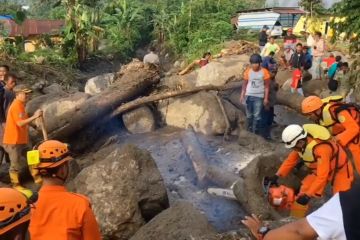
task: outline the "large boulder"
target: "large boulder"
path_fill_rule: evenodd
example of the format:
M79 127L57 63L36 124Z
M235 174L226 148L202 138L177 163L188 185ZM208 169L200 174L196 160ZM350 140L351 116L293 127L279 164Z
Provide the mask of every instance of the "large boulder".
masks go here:
M176 239L187 240L202 239L213 240L217 239L215 230L208 222L205 216L195 209L192 204L185 202L179 202L170 208L164 211L143 227L129 240L165 240Z
M231 80L236 79L241 79L244 71L248 63L248 56L241 55L239 56L233 56L227 57L225 62L225 59L220 59L216 61L211 62L205 66L199 69L196 84L196 86L213 85L217 86L221 86Z
M264 194L262 183L263 178L266 176L273 176L276 172L281 164L281 159L285 158L287 152L282 148L277 147L276 152L269 152L254 158L246 167L242 169L240 173L241 177L234 185L233 190L235 195L247 213L253 213L257 215L261 215L265 219L280 219L281 217L280 213L270 206ZM295 189L299 187L300 181L298 177L292 174L290 174L287 178L279 180L281 181L279 182Z
M162 114L167 125L186 129L191 124L196 132L200 132L207 135L213 135L224 134L226 127L226 122L216 97L213 93L209 92L201 92L185 97L181 97L164 101L159 105L159 109Z
M85 93L92 95L95 95L101 92L110 86L110 85L114 80L115 74L113 73L107 73L88 79L85 86Z
M143 225L159 213L169 206L166 189L163 180L157 167L149 152L131 145L127 145L121 148L115 148L115 150L103 156L107 156L104 160L95 162L94 164L82 170L73 182L74 191L87 195L91 200L93 209L100 226L104 239L129 239Z
M128 131L134 134L144 133L154 131L156 126L154 115L153 113L148 106L143 106L125 113L125 114L121 115L125 126Z

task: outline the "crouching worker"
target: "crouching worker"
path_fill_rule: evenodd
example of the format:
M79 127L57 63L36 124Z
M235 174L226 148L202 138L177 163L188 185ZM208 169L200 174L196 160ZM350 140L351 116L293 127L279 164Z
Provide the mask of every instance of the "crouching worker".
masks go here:
M360 207L358 200L360 197L360 184L355 184L349 191L337 193L327 202L320 208L309 215L307 217L272 230L263 225L262 221L255 215L245 217L242 223L249 228L249 229L257 240L300 240L319 239L323 240L327 239L340 240L356 240L360 239L360 221L358 221L360 214Z
M310 172L302 181L300 190L296 198L296 204L303 206L307 206L311 198L321 197L327 184L331 182L333 194L342 191L346 191L350 189L353 181L353 167L348 161L346 153L343 148L332 139L330 133L326 128L316 124L306 124L302 126L294 124L285 128L282 134L282 139L285 144L285 147L293 150L282 164L275 175L267 179L270 183L277 184L278 177L286 177L297 165L301 160L307 166Z
M29 230L31 239L42 240L54 239L83 240L97 240L101 239L99 228L91 208L89 200L83 195L68 192L64 185L70 171L69 162L73 159L70 155L68 145L55 140L47 140L40 144L35 150L28 152L28 160L29 164L36 164L40 174L43 178L43 184L39 192L39 198L32 212Z
M14 189L10 188L0 188L0 239L5 240L25 240L29 223L30 217L30 206L27 199L25 195L18 191Z

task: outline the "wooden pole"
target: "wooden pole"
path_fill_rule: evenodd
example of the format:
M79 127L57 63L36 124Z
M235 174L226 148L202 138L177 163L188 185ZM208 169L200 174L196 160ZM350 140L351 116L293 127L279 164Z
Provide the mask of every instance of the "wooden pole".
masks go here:
M44 141L48 140L48 136L45 124L44 118L42 115L40 118L40 123L43 136Z

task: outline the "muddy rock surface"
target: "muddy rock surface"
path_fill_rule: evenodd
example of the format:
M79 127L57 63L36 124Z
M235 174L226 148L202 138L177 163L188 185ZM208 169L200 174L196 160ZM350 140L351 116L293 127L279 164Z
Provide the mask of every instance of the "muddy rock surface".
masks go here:
M156 121L153 113L148 106L143 106L125 113L122 116L123 121L126 128L130 133L137 134L149 132L154 131L156 126Z
M191 203L183 202L178 202L168 209L158 215L136 233L130 240L167 240L172 239L191 240L195 239L200 240L215 240L216 232L214 228L209 223L206 217L197 210Z
M109 154L104 160L100 160L88 167L82 170L73 182L74 191L84 194L90 198L93 210L100 225L101 231L105 239L128 239L147 221L168 207L168 200L165 186L159 171L154 161L149 153L131 145L127 145L120 149L117 148Z

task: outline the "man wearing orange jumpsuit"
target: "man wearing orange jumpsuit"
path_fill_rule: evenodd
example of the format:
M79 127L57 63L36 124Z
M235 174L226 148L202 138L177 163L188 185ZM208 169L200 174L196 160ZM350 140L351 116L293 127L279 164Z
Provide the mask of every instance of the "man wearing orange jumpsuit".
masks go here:
M294 149L282 164L277 172L275 176L267 178L270 182L276 183L278 177L286 177L300 161L303 161L308 168L310 173L303 179L299 194L297 196L296 203L303 205L307 205L310 199L314 197L321 197L326 186L330 182L332 186L332 190L334 194L340 191L346 191L350 189L353 181L353 168L351 164L348 164L346 153L340 145L333 140L331 140L331 136L327 129L317 124L306 124L302 126L293 124L285 128L282 134L282 138L286 148Z
M341 96L334 96L322 99L316 96L309 96L302 101L302 110L303 114L307 115L317 123L327 128L335 138L338 143L343 147L349 149L352 155L357 172L360 174L360 126L359 128L360 120L360 113L355 106L341 102L342 98Z
M88 199L82 195L68 192L64 185L66 179L69 173L69 166L68 161L73 160L69 154L68 145L55 140L48 140L38 145L38 155L37 167L43 179L43 185L39 192L39 198L32 211L29 229L31 239L40 240L100 240L101 238L98 225L92 210Z

